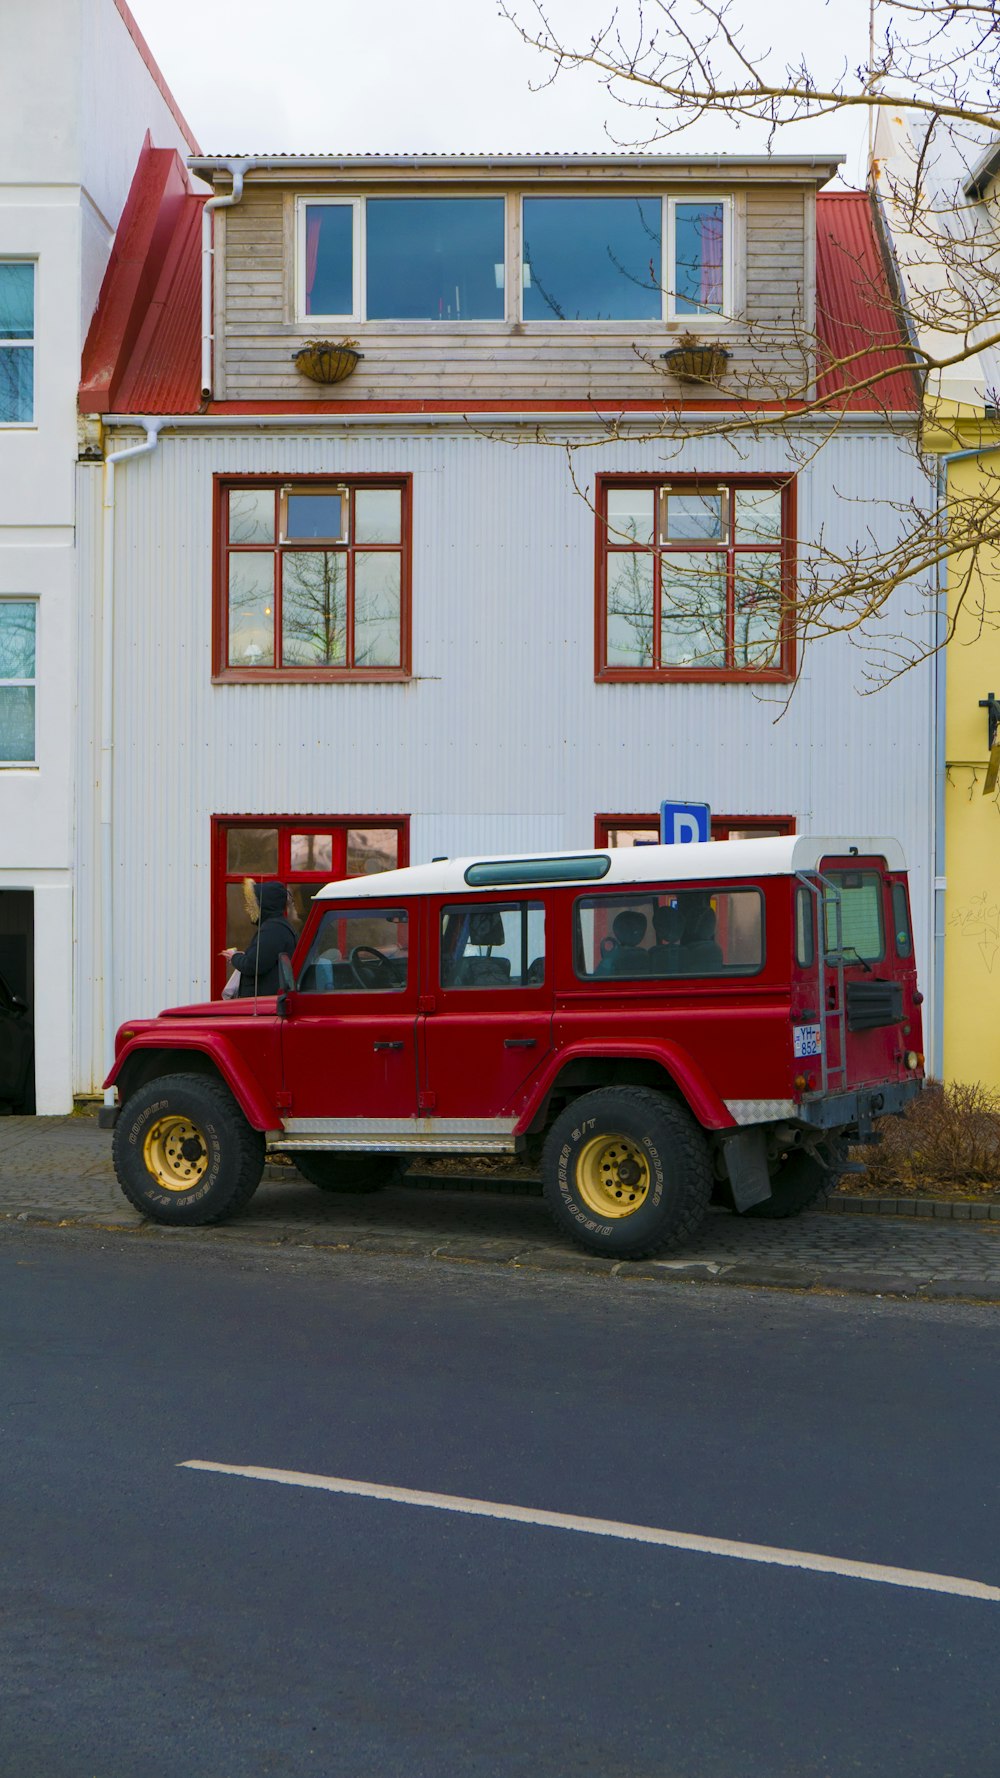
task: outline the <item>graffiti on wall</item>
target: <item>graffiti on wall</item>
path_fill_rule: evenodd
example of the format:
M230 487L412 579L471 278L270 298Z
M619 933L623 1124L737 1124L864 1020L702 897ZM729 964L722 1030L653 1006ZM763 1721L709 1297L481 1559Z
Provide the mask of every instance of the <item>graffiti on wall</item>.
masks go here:
M992 971L1000 944L1000 903L988 888L972 895L949 916L948 925L957 937L977 943L988 973Z

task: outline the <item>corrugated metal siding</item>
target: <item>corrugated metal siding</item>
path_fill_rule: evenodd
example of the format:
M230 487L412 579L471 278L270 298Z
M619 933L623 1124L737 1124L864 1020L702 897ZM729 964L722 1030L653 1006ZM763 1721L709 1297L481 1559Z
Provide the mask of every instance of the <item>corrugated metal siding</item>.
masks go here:
M414 430L406 435L163 438L154 455L123 466L118 475L116 684L117 692L115 968L117 1019L204 994L209 980L210 817L226 813L314 814L410 812L412 861L445 852L590 846L595 812L653 809L665 795L704 798L719 812L791 814L803 830L896 833L911 860L921 961L927 979L932 805L930 669L921 667L874 697L861 697L863 656L845 638L815 648L786 714L780 687L594 684L594 522L588 506L573 490L561 448ZM252 472L413 472L413 682L403 685L211 685L211 475ZM893 502L924 498L911 454L888 435L834 438L800 478L800 535L826 534L844 550L870 524L885 529ZM89 886L97 874L94 821L80 808L80 1084L100 1066L89 1047L92 959L84 953L93 918ZM780 469L789 461L778 439L737 456L724 441L700 440L670 459L673 469ZM578 475L659 469L664 453L643 442L610 443L577 458ZM913 631L915 597L896 601L896 623ZM92 722L86 689L81 698L81 747Z

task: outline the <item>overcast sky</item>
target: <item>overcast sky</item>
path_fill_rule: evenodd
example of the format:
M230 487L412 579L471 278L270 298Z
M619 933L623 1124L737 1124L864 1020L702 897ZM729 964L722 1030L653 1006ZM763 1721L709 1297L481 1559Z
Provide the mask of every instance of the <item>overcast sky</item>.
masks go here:
M499 16L494 0L278 0L131 0L129 5L204 152L594 151L614 147L607 129L626 137L630 122L589 74L565 75L538 92L550 69ZM864 60L866 31L865 0L741 0L758 44L779 46L782 61L804 50L813 58ZM843 175L854 185L863 177L864 127L857 118L837 117L787 133L775 143L777 151L849 152ZM672 151L757 152L765 145L752 133L715 120L669 145ZM550 15L578 35L604 21L612 0L551 0ZM622 18L635 11L631 0L620 0Z

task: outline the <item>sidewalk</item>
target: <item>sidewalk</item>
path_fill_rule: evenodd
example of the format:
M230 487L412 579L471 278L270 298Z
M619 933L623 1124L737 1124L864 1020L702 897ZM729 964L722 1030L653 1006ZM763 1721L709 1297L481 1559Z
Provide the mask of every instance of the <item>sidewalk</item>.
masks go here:
M318 1192L290 1168L271 1165L246 1214L231 1224L191 1231L166 1230L144 1221L123 1198L112 1172L110 1134L99 1130L94 1117L0 1118L0 1223L87 1227L174 1242L191 1239L304 1246L386 1256L405 1256L618 1276L902 1295L927 1299L964 1298L1000 1302L1000 1221L865 1214L814 1212L783 1222L769 1223L713 1211L701 1233L681 1253L642 1263L614 1262L585 1254L559 1232L533 1189L460 1189L416 1177L410 1185L358 1198Z

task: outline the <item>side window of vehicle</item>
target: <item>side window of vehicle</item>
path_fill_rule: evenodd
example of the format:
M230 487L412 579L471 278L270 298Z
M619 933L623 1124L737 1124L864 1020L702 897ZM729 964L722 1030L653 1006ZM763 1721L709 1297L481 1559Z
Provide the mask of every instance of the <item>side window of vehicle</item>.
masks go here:
M810 968L815 962L815 932L813 898L809 890L801 886L796 892L795 909L796 913L795 926L796 960L800 967Z
M535 902L487 903L480 902L452 904L442 909L440 925L440 982L444 989L490 988L539 988L545 982L545 925L543 904Z
M374 992L401 992L407 986L409 935L408 915L404 909L373 906L345 910L335 905L323 916L296 985L302 993Z
M643 979L651 977L743 975L757 973L764 964L763 899L759 890L749 889L662 889L579 899L574 912L574 954L576 974L585 979Z
M908 959L912 956L913 948L912 934L906 889L903 883L897 882L892 885L892 906L896 953L902 959Z

